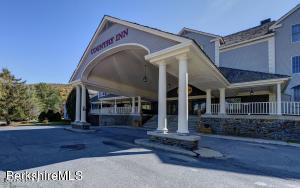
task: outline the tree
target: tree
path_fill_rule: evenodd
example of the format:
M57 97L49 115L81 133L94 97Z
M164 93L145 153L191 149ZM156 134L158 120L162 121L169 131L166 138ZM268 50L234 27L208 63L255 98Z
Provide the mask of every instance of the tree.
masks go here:
M63 105L63 100L58 90L53 88L52 87L45 83L40 83L36 85L35 86L36 94L38 99L41 104L42 111L47 112L50 110L54 111L56 114L56 112L60 112L61 114L61 110Z
M34 87L32 86L28 86L26 87L26 91L25 93L27 98L26 105L30 110L31 111L28 111L27 117L30 119L36 119L39 115L42 109L42 106L40 102L36 96L36 91Z
M66 103L67 112L69 117L72 120L70 121L75 121L76 105L76 88L73 88L69 95L68 96ZM86 116L87 118L88 116L88 114L90 110L90 100L88 91L86 88ZM88 122L88 118L87 119Z
M23 120L27 118L27 114L29 113L30 109L26 104L27 99L25 81L20 81L22 80L14 77L8 69L5 68L4 67L0 73L1 86L0 89L0 118L5 120L9 125L12 120Z

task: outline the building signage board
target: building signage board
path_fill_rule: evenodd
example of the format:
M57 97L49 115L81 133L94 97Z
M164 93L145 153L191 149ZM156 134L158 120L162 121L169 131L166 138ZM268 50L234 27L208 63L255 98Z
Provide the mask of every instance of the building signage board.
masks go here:
M128 28L120 32L108 39L103 42L95 47L91 49L91 54L93 54L111 45L116 41L118 41L124 38L128 35Z

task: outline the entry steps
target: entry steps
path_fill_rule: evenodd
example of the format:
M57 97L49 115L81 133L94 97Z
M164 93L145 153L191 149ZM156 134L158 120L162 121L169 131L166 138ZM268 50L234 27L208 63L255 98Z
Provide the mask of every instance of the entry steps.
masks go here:
M176 132L178 127L178 116L176 115L167 115L167 127L169 132ZM196 115L189 115L188 126L190 133L195 132L197 132L199 127L198 120L198 116ZM147 121L143 126L145 128L152 130L156 130L158 125L158 115L155 115Z

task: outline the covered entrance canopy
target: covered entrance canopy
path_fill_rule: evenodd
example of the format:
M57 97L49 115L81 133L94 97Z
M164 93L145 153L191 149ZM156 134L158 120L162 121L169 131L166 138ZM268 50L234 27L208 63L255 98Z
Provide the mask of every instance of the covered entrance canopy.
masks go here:
M252 82L232 83L227 79L221 71L209 58L205 53L193 40L151 28L132 23L107 16L105 16L98 28L93 38L81 59L79 64L71 78L70 83L77 85L77 90L78 96L80 95L79 84L82 88L82 96L85 95L85 87L91 89L130 97L139 96L153 100L158 100L158 130L163 131L167 131L166 120L166 95L168 91L178 87L178 133L184 134L188 133L188 84L206 92L206 104L208 107L207 113L210 113L211 97L212 94L220 96L220 113L225 113L225 89L229 89L233 93L240 88L246 88L253 87ZM272 84L277 84L277 91L281 91L280 83L285 85L289 78L273 79ZM83 102L81 109L85 110L85 105ZM256 83L259 88L264 84ZM77 113L78 118L75 119L79 122L79 113ZM79 104L76 111L79 111Z

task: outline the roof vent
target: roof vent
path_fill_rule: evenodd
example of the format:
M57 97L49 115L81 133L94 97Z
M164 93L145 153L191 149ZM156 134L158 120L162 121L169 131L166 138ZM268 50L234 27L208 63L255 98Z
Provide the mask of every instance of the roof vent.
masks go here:
M260 23L260 25L261 25L271 22L271 18L267 18L269 19L262 20Z

